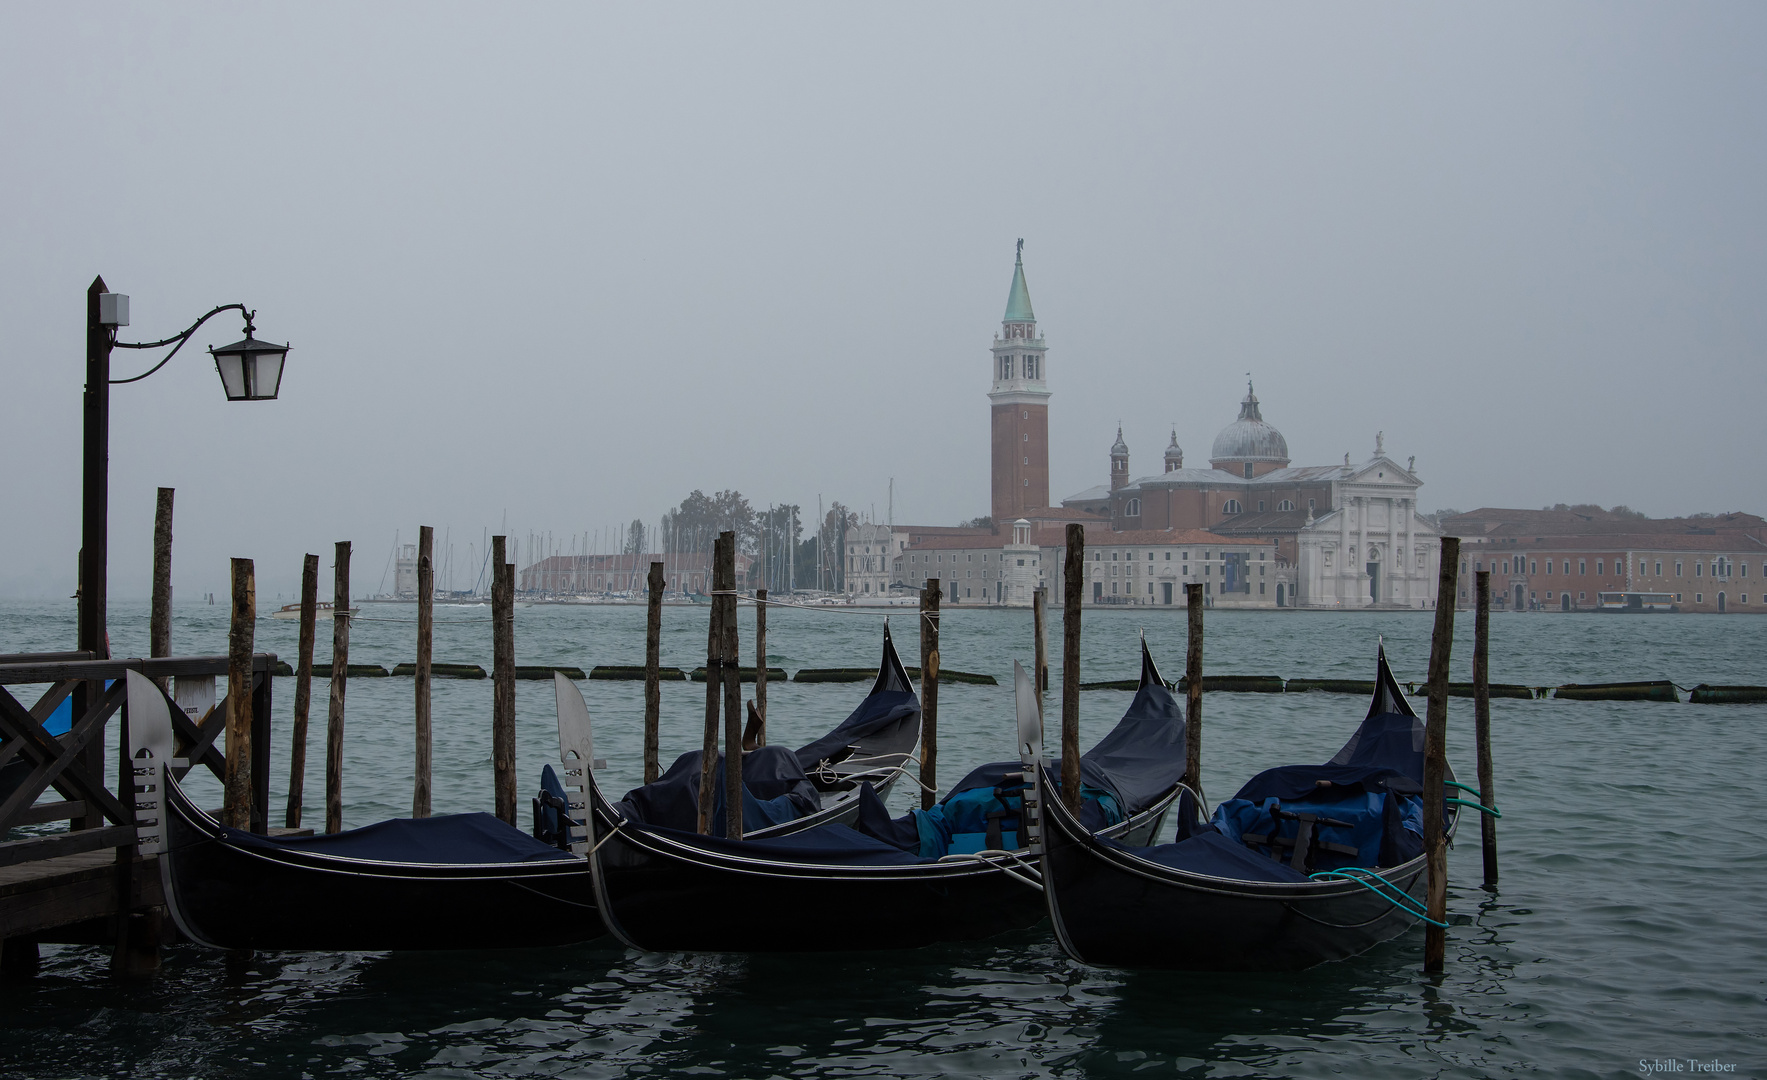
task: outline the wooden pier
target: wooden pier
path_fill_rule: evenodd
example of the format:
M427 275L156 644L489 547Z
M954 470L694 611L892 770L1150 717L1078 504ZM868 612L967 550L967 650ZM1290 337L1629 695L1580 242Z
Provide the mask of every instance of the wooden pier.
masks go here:
M102 659L89 652L0 654L0 832L64 821L71 827L0 844L0 974L27 975L36 969L39 943L110 944L113 948L113 969L123 973L152 971L158 964L158 947L176 934L166 918L157 861L136 854L135 797L128 751L125 671L134 670L150 678L227 678L228 656ZM252 831L266 833L271 739L271 692L275 655L251 655L249 824ZM197 721L175 708L171 710L178 755L195 767L207 767L225 785L224 731L228 709L224 696ZM74 720L65 735L50 735L43 726L62 702L71 699ZM10 686L48 683L49 689L28 708L13 696ZM107 748L112 752L117 784L107 783ZM50 788L62 799L38 802ZM119 717L113 737L108 739L111 717Z

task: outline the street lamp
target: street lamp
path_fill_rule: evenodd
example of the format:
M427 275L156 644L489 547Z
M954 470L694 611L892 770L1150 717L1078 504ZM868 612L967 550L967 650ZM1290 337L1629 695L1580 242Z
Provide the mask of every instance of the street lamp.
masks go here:
M88 291L87 374L83 403L83 494L77 648L108 657L105 618L107 594L109 385L139 382L163 368L205 322L224 311L237 310L245 317L245 340L211 351L228 401L276 399L288 346L259 341L254 337L253 312L240 303L215 307L180 334L157 342L129 343L116 341L117 328L129 325L129 296L109 292L101 276L95 278ZM151 349L173 346L159 362L139 375L119 380L109 377L112 348Z

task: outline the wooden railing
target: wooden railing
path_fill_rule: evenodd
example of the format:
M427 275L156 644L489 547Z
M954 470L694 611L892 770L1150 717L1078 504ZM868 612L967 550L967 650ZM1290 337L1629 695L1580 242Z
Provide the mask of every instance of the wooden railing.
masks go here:
M227 675L227 656L103 659L82 652L0 655L0 834L19 826L69 820L70 830L0 843L0 867L134 843L134 791L117 792L105 783L105 729L113 714L124 713L114 744L119 777L129 777L125 672L131 669L151 678ZM254 654L252 663L251 788L250 828L266 832L271 738L272 677L275 654ZM178 757L207 768L225 783L224 747L215 745L225 728L225 697L195 722L180 708L170 709ZM71 698L73 721L68 733L52 736L43 726L62 702ZM7 689L17 684L51 684L28 709ZM62 800L37 805L38 798L52 786Z

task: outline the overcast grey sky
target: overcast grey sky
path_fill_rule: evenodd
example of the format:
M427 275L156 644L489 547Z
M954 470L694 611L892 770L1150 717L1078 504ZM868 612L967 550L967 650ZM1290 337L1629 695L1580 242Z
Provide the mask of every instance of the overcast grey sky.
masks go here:
M570 533L658 515L692 489L738 488L758 504L838 499L881 514L894 476L897 520L947 524L988 510L988 348L1006 300L1016 237L1050 355L1053 496L1101 483L1119 419L1139 473L1155 471L1172 424L1192 464L1235 413L1248 371L1298 465L1367 457L1378 429L1394 457L1417 456L1424 508L1620 501L1654 514L1767 507L1759 474L1767 444L1762 352L1767 340L1767 8L1758 4L1200 5L52 5L0 4L0 447L5 463L0 595L67 595L74 581L85 288L95 273L134 299L129 341L165 337L220 302L256 306L260 336L294 343L279 402L228 405L203 347L237 339L238 321L218 318L163 372L112 396L112 594L146 592L154 487L177 487L175 578L181 598L224 587L228 555L257 559L261 596L294 589L302 553L352 538L357 591L375 588L396 530L452 526L458 560L488 526ZM142 353L117 353L118 375L139 371Z

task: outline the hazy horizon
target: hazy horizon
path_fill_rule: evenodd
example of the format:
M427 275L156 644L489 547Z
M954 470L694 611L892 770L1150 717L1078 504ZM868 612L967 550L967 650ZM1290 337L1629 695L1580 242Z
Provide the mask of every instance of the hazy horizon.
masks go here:
M1119 420L1138 476L1156 471L1172 428L1192 465L1236 413L1249 371L1297 466L1366 459L1380 431L1390 457L1416 457L1422 508L1621 503L1654 516L1767 509L1749 477L1766 449L1767 287L1767 11L1757 5L1205 6L644 7L381 5L78 7L0 7L0 114L8 140L0 311L0 410L12 522L0 537L0 596L67 596L76 578L85 289L96 273L133 300L130 342L169 336L218 303L255 306L260 337L293 344L279 402L227 404L204 348L238 339L239 320L217 317L159 375L112 392L110 585L116 599L146 596L155 487L177 488L173 582L183 598L224 589L229 555L255 558L261 598L294 591L302 553L352 539L355 591L371 592L396 533L452 529L459 560L486 528L568 535L656 520L693 490L739 489L755 506L797 502L812 529L817 497L883 516L893 477L895 520L948 524L988 512L988 349L1006 301L1017 238L1049 359L1052 500L1103 482ZM116 351L114 376L137 374L160 355Z

